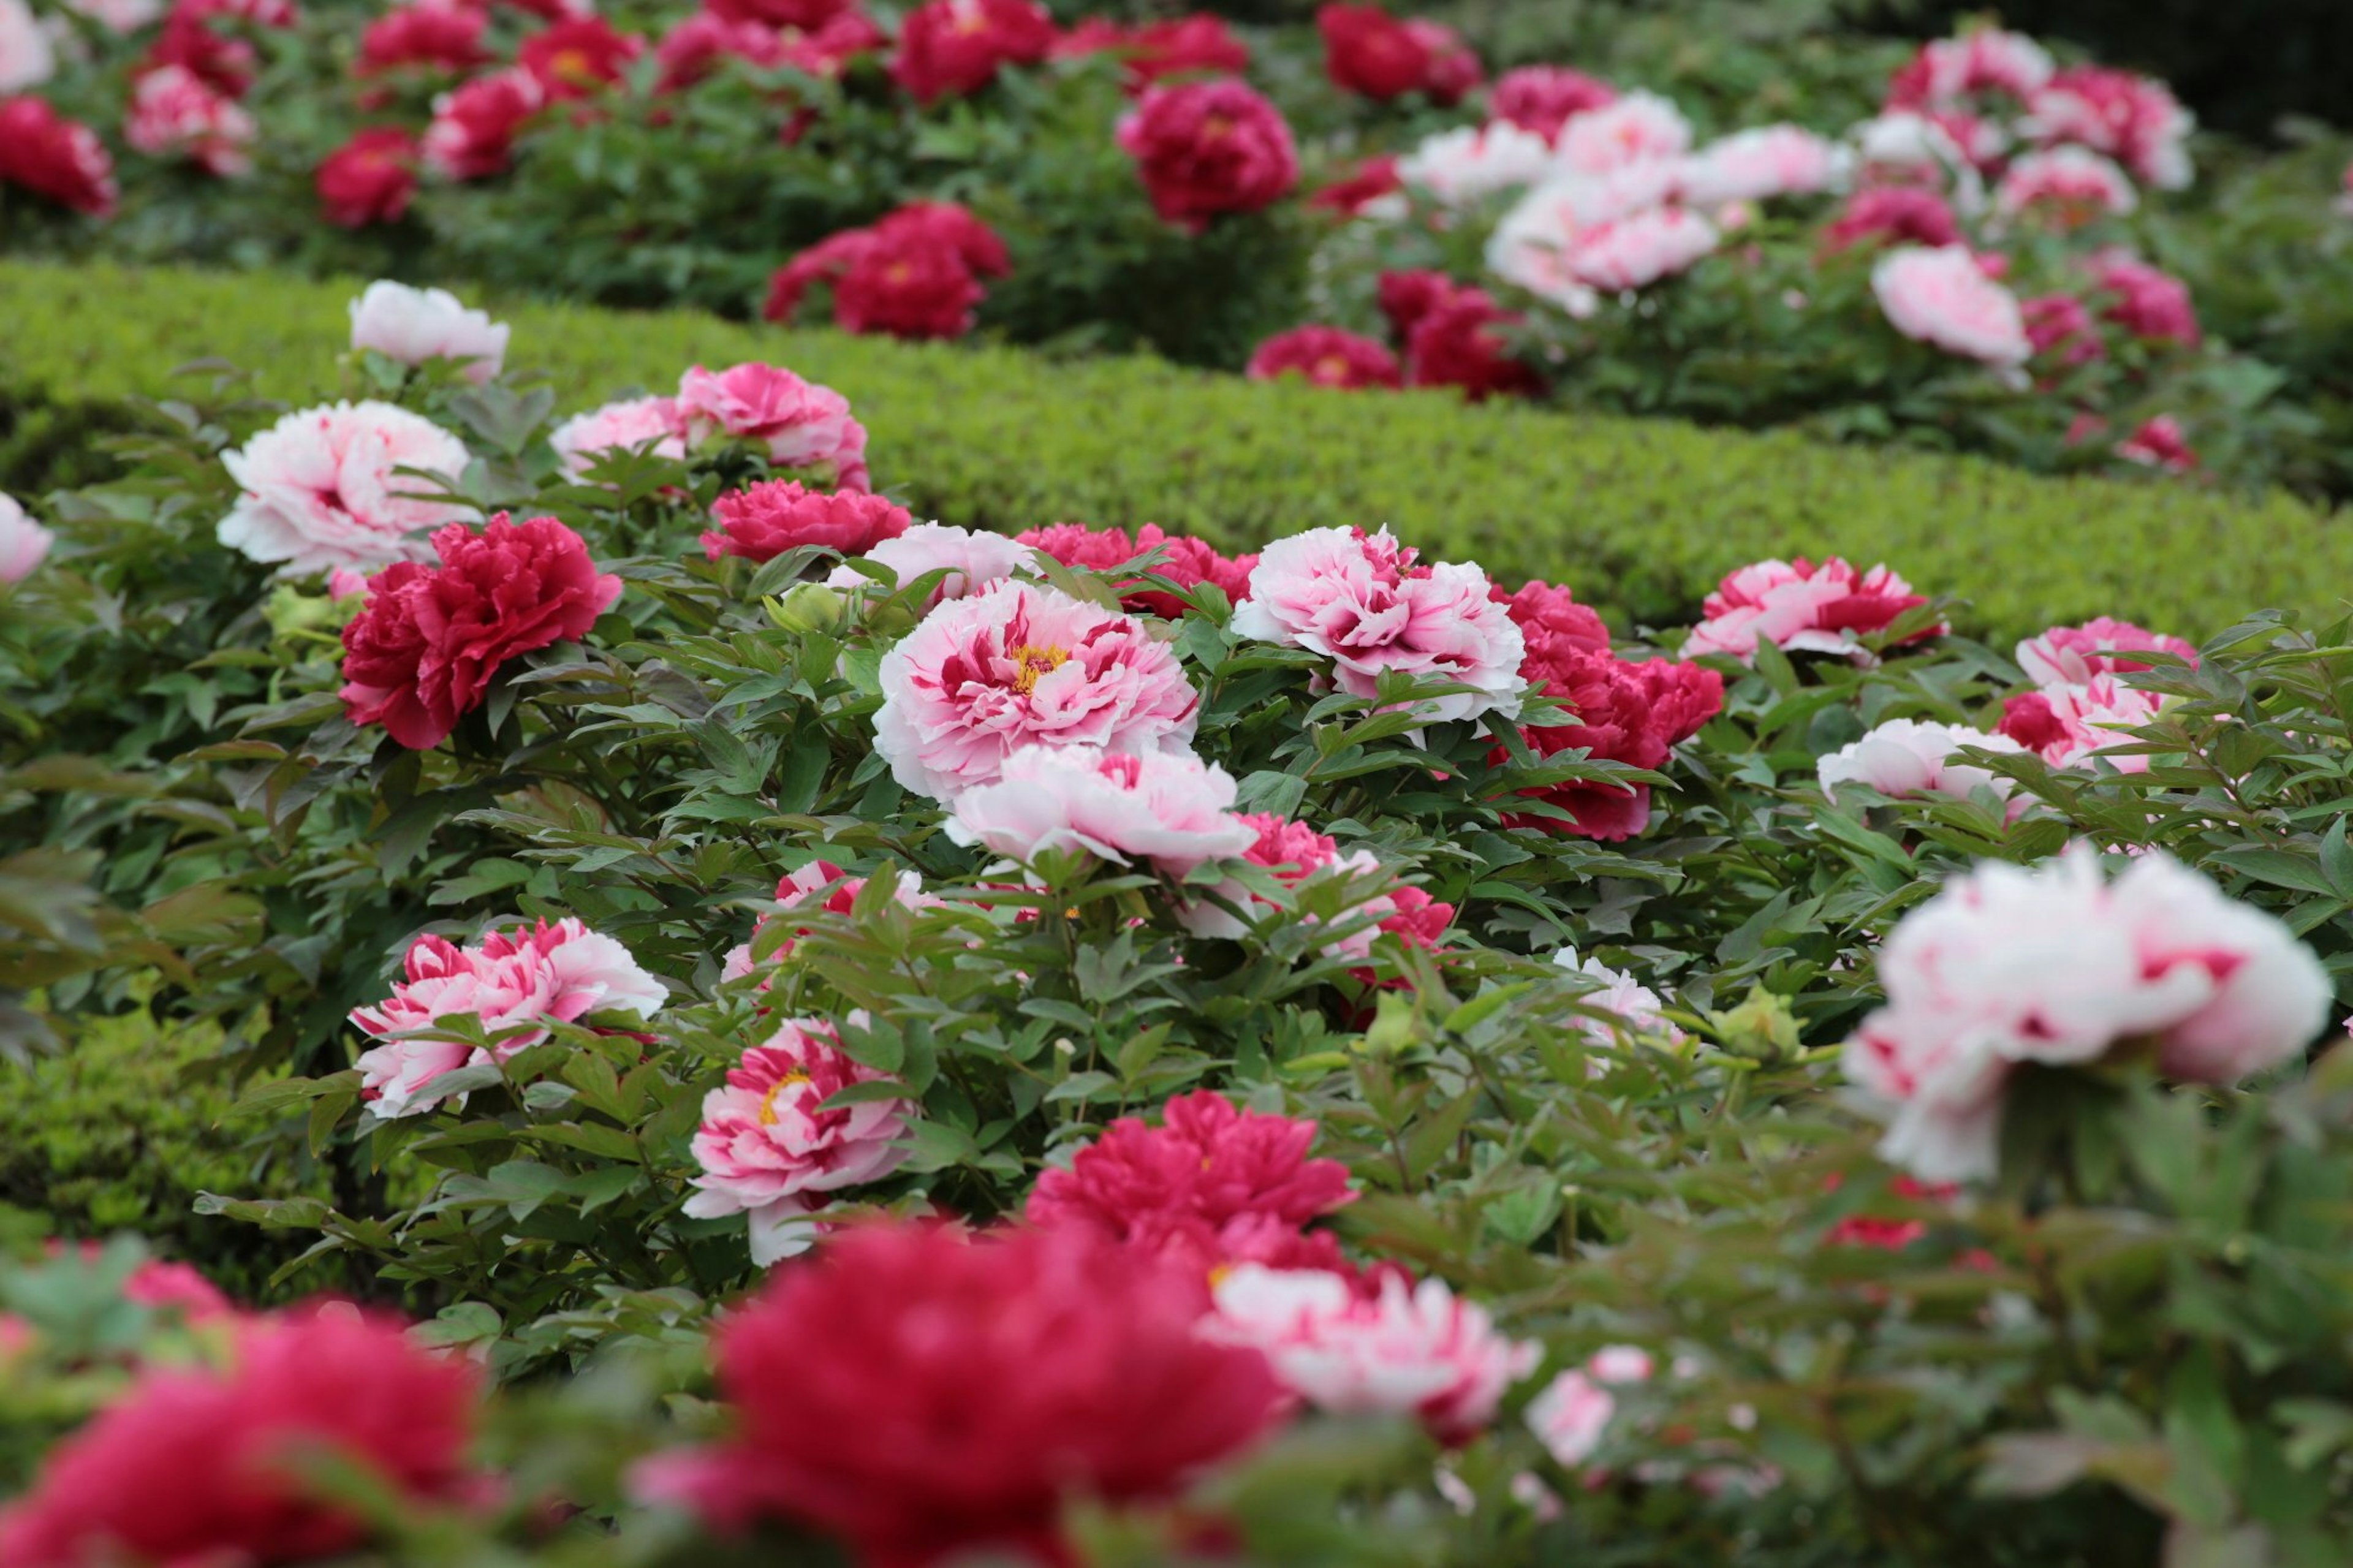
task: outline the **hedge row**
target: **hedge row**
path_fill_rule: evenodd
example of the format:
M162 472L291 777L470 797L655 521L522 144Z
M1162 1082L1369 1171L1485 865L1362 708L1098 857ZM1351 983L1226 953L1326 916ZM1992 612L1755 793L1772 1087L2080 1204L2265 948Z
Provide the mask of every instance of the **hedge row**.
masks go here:
M2256 605L2323 611L2353 582L2353 526L2293 499L2230 497L2185 483L2036 479L1985 461L1831 447L1795 434L1753 435L1504 407L1465 407L1440 395L1347 395L1202 375L1146 360L1064 362L1002 349L923 345L733 324L687 313L625 314L516 301L500 307L515 329L512 362L546 369L566 409L635 389L668 388L684 366L758 358L785 363L847 393L871 430L876 480L926 516L1007 530L1064 519L1133 525L1152 520L1235 547L1318 524L1385 525L1438 554L1475 557L1497 574L1560 581L1624 618L1662 624L1688 615L1716 574L1760 555L1831 552L1894 564L1918 586L1971 599L1970 625L1999 637L2105 612L2195 631ZM314 396L344 338L350 284L176 271L3 264L0 286L0 488L30 490L87 469L86 432L123 424L130 400L167 394L174 368L210 356L259 370L263 391L287 399Z

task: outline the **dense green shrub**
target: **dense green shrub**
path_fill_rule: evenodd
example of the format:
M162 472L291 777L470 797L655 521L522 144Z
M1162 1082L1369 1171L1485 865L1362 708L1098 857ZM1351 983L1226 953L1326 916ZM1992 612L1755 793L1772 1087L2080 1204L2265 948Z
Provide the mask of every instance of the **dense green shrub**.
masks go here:
M519 361L544 367L565 410L636 388L667 389L682 365L765 357L841 389L873 432L879 482L928 515L1006 531L1065 519L1124 525L1153 520L1238 548L1312 525L1383 523L1441 553L1475 556L1495 572L1566 582L1622 619L1656 623L1688 615L1727 564L1770 554L1833 552L1875 562L1972 600L1980 623L2001 637L2103 612L2195 626L2220 602L2329 608L2353 574L2353 537L2332 514L2280 496L2246 500L2180 485L2034 479L1985 461L1845 450L1797 436L1703 431L1685 425L1461 405L1435 393L1374 399L1215 379L1139 359L1065 363L1009 351L936 347L733 325L682 312L627 315L520 302L502 312L518 327ZM0 347L0 418L48 434L30 444L0 442L0 489L27 493L81 478L89 458L58 437L61 420L121 429L129 403L167 387L170 370L212 355L258 371L263 394L299 399L343 340L348 284L16 263L0 268L0 316L15 325Z

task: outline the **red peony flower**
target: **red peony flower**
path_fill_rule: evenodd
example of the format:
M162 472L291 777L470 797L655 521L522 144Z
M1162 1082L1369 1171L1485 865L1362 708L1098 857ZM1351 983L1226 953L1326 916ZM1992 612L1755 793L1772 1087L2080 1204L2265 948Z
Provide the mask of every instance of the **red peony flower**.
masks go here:
M858 0L706 0L704 11L723 20L734 23L756 23L771 28L790 28L814 33L856 9Z
M2118 250L2099 251L2091 258L2096 288L2110 298L2102 316L2146 342L2177 342L2190 348L2199 345L2202 336L2188 287L2180 279Z
M2177 473L2185 473L2196 469L2201 461L2189 444L2178 419L2169 415L2160 415L2147 421L2116 447L2116 454L2128 461Z
M417 188L418 145L406 131L392 126L360 131L320 163L313 181L329 223L350 228L396 221L406 213Z
M1467 44L1449 27L1424 20L1399 21L1377 5L1333 3L1320 7L1316 22L1325 46L1327 75L1340 89L1378 100L1388 100L1419 91L1441 106L1456 103L1483 79L1483 69Z
M1188 74L1241 74L1250 62L1250 51L1219 17L1207 13L1129 26L1101 17L1088 19L1062 37L1054 49L1055 58L1073 58L1110 51L1121 57L1127 89L1134 93L1166 78Z
M513 142L524 125L547 103L547 93L530 71L512 67L472 79L436 100L433 119L421 142L426 162L448 179L465 180L493 176L507 168Z
M1210 1343L1194 1333L1199 1293L1152 1257L1079 1233L1005 1232L971 1238L944 1226L856 1229L828 1246L814 1263L790 1268L723 1323L714 1339L720 1389L737 1415L736 1435L722 1447L660 1458L639 1471L642 1489L730 1527L776 1514L798 1520L843 1538L870 1568L916 1568L969 1552L997 1549L1059 1564L1071 1562L1060 1516L1074 1497L1118 1503L1167 1498L1208 1466L1242 1449L1276 1421L1283 1398L1261 1353Z
M600 16L586 16L559 21L524 40L516 62L537 80L550 101L566 101L588 97L621 81L627 66L644 51L644 41L638 36L619 33Z
M1824 231L1823 241L1826 250L1842 250L1866 239L1886 244L1911 244L1939 247L1960 242L1958 223L1945 199L1934 192L1908 185L1868 188L1855 194L1838 218Z
M1531 395L1543 391L1543 381L1529 366L1511 356L1493 327L1515 323L1521 318L1502 310L1483 289L1458 285L1440 272L1415 271L1383 273L1379 284L1381 308L1406 345L1406 377L1409 386L1459 386L1475 402L1492 395Z
M1321 188L1308 198L1308 205L1352 218L1365 212L1374 203L1404 190L1397 155L1386 154L1366 160L1352 174Z
M1259 559L1254 553L1229 559L1197 537L1166 534L1157 524L1145 523L1133 536L1120 528L1091 529L1082 524L1067 523L1021 532L1016 540L1066 565L1092 571L1113 570L1155 548L1164 552L1164 558L1151 572L1188 589L1208 582L1221 590L1236 604L1249 597L1249 578ZM1145 586L1141 577L1118 584L1124 608L1176 620L1185 614L1185 604L1172 593Z
M516 523L501 511L479 534L462 523L447 525L431 536L439 566L398 562L370 578L365 606L343 630L343 701L354 724L382 724L398 742L414 750L430 750L448 736L462 715L480 706L494 673L507 659L582 636L617 600L623 585L617 577L598 574L580 536L554 518L540 517Z
M1615 102L1618 95L1610 85L1567 68L1540 65L1518 68L1506 72L1496 81L1488 100L1491 119L1504 121L1554 142L1569 118Z
M1259 345L1246 368L1250 379L1271 380L1298 375L1319 386L1344 389L1372 387L1396 388L1401 384L1401 373L1394 356L1383 344L1361 335L1328 326L1305 325L1271 337Z
M134 75L142 76L174 66L186 69L219 95L231 99L240 99L250 86L256 70L256 54L250 43L226 36L210 26L206 7L184 4L175 5Z
M59 116L44 99L34 97L0 99L0 184L13 184L77 212L102 218L113 213L119 195L110 155L94 130Z
M776 28L755 21L731 21L708 10L698 10L679 23L660 40L655 51L659 68L656 90L665 93L680 90L707 78L724 58L740 58L765 69L785 64L788 47Z
M364 78L410 67L464 73L488 62L491 57L482 41L489 19L488 11L453 0L416 0L396 6L367 25L363 33L354 75Z
M1299 171L1290 128L1271 103L1240 80L1219 80L1150 88L1117 128L1120 144L1138 162L1139 173L1156 212L1166 220L1198 233L1215 214L1256 212L1274 204L1294 187Z
M471 1364L412 1346L398 1322L332 1307L243 1324L227 1369L151 1368L122 1398L51 1451L33 1489L0 1517L0 1559L15 1568L74 1568L115 1560L164 1564L292 1563L338 1555L363 1542L369 1531L359 1516L318 1497L301 1467L325 1455L368 1469L392 1497L417 1505L459 1503L480 1492L479 1479L464 1463L480 1390Z
M1057 37L1050 16L1032 0L928 0L903 18L897 54L891 67L893 79L921 103L928 105L944 98L968 95L989 84L1006 64L1035 64L1048 58Z
M801 546L820 546L849 557L866 555L877 542L902 535L913 521L908 511L881 496L857 491L829 493L790 480L765 480L716 499L712 510L721 529L702 533L701 542L712 563L731 554L763 563Z
M2105 350L2088 311L2080 300L2067 294L2052 294L2021 300L2021 309L2030 343L2036 356L2056 354L2062 365L2073 366L2104 357Z
M959 204L925 202L904 206L871 226L835 235L798 255L774 276L765 314L769 321L790 321L811 286L832 286L836 324L851 332L882 332L907 338L949 338L969 332L984 293L976 275L1005 276L1010 258L1001 239Z

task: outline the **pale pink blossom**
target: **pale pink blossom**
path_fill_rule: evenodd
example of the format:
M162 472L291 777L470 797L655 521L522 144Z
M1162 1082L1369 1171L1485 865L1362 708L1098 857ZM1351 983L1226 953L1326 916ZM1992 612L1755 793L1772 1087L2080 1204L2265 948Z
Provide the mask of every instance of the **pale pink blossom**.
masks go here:
M19 93L44 84L56 73L55 51L47 34L26 0L0 0L0 98Z
M1576 998L1588 1007L1615 1015L1621 1022L1624 1033L1680 1042L1686 1037L1683 1030L1664 1017L1662 997L1630 973L1607 964L1593 957L1580 958L1575 947L1565 947L1554 952L1553 963L1592 985ZM1593 1045L1607 1047L1617 1045L1620 1032L1600 1018L1578 1018L1577 1026Z
M1599 307L1598 289L1620 286L1600 281L1588 259L1598 254L1611 255L1609 277L1616 277L1622 263L1608 240L1617 226L1662 208L1675 195L1681 166L1670 160L1651 160L1630 164L1598 176L1571 175L1555 179L1529 192L1500 222L1486 247L1487 267L1505 280L1546 299L1576 317L1588 316ZM1700 231L1687 230L1678 237L1687 244Z
M1008 756L1027 747L1084 744L1129 754L1188 749L1198 721L1199 700L1175 655L1137 620L1038 584L1004 580L969 597L944 602L883 657L879 671L884 703L875 717L877 748L904 788L943 802L1000 777Z
M144 72L135 81L125 126L125 140L135 149L151 156L185 158L221 177L237 177L250 172L251 163L248 151L259 132L255 121L238 103L220 93L188 68L173 63Z
M658 395L615 401L569 418L552 430L548 440L570 478L583 478L599 456L645 447L649 441L655 457L682 460L686 454L684 423L675 399Z
M1993 196L1995 211L2008 219L2045 212L2065 222L2080 224L2105 216L2126 216L2137 208L2138 196L2130 176L2111 159L2077 145L2064 145L2026 153L2012 163L1997 185Z
M359 1057L364 1099L375 1117L389 1119L423 1112L448 1097L447 1077L461 1068L503 1062L548 1038L550 1022L572 1023L596 1013L625 1012L649 1018L667 997L662 984L640 968L622 944L569 918L491 932L462 948L435 935L418 937L406 952L403 979L385 1001L353 1010L350 1021L380 1042ZM453 1037L434 1037L430 1031L440 1018L471 1016L492 1043L487 1050Z
M1624 94L1608 105L1571 117L1557 137L1557 159L1564 171L1595 176L1640 162L1679 159L1691 149L1693 134L1690 123L1672 101L1648 91L1637 90Z
M1843 184L1852 156L1847 150L1799 126L1783 123L1744 131L1714 142L1683 161L1678 181L1683 200L1694 205L1706 206L1825 192Z
M41 564L54 543L53 532L34 521L13 498L0 492L0 584L12 584L22 581Z
M1826 795L1835 797L1839 785L1858 783L1893 799L1934 795L1967 799L1983 790L2010 804L2012 818L2027 810L2026 799L2011 800L2014 784L1959 757L1963 747L1993 752L2021 752L2025 748L2006 735L1985 733L1966 726L1898 718L1880 724L1858 740L1818 760L1818 779Z
M702 1122L691 1143L701 1172L682 1211L691 1218L746 1215L753 1260L763 1267L806 1249L816 1226L808 1217L828 1194L881 1179L895 1171L907 1156L905 1100L878 1099L827 1110L824 1102L853 1084L896 1081L845 1054L831 1024L807 1018L785 1021L766 1041L747 1050L721 1087L704 1096Z
M1607 1384L1638 1384L1649 1381L1655 1373L1655 1359L1640 1346L1621 1345L1604 1346L1588 1358L1585 1369L1598 1382Z
M2005 286L1987 276L1968 246L1957 245L1936 247L1908 247L1891 250L1874 265L1872 280L1874 295L1891 324L1906 336L1961 356L2010 371L2023 365L2033 354L2019 300Z
M1533 1371L1543 1356L1541 1345L1499 1334L1484 1309L1456 1298L1443 1281L1433 1279L1410 1286L1399 1273L1384 1272L1375 1289L1362 1291L1340 1276L1324 1270L1277 1270L1245 1262L1233 1267L1214 1286L1215 1312L1202 1323L1201 1332L1222 1342L1253 1346L1265 1353L1283 1384L1319 1409L1337 1415L1415 1414L1443 1441L1465 1441L1490 1424L1505 1390Z
M1600 291L1614 292L1637 289L1684 270L1717 247L1719 230L1699 216L1682 207L1659 207L1598 226L1577 245L1570 264L1579 280Z
M1616 1408L1616 1399L1584 1370L1565 1369L1528 1405L1525 1416L1527 1426L1559 1465L1571 1470L1582 1467L1596 1452Z
M2096 756L2103 756L2120 773L2146 772L2151 758L2140 753L2114 754L2114 749L2137 743L2131 731L2151 724L2159 714L2163 700L2158 694L2122 683L2114 674L2099 673L2083 684L2052 684L2006 701L2001 731L2056 767L2084 767Z
M287 415L222 459L242 494L218 527L218 541L261 563L284 563L287 574L322 573L339 565L372 569L397 561L431 559L425 533L449 522L474 519L471 507L416 497L435 480L398 470L414 469L453 484L471 459L462 441L417 415L381 401L332 404Z
M1124 866L1140 862L1178 879L1208 861L1240 854L1258 837L1250 826L1232 814L1238 786L1226 771L1187 752L1117 754L1089 745L1029 746L1006 757L998 781L966 790L954 799L946 826L948 837L1028 863L1049 852L1082 851Z
M764 445L770 462L778 468L831 469L835 489L868 489L867 431L852 416L848 399L830 388L807 381L786 369L747 362L715 374L697 365L682 377L677 402L691 440L699 443L723 437Z
M2033 868L1983 863L1905 917L1882 947L1877 970L1888 1003L1867 1018L1845 1051L1846 1074L1892 1113L1881 1153L1926 1181L1958 1181L1994 1173L2004 1093L2013 1067L2026 1061L2059 1066L2095 1062L2127 1041L2152 1040L2164 1070L2200 1080L2229 1081L2295 1055L2325 1025L2331 988L2319 962L2274 917L2228 900L2207 880L2156 851L2140 857L2111 885L2089 847L2077 845L2059 860Z
M389 280L377 280L349 305L353 350L372 350L405 365L419 365L437 358L463 362L466 378L479 384L494 378L502 367L512 329L492 320L485 311L466 308L455 295L438 288L418 289Z
M2030 680L2040 686L2088 683L2097 674L2144 671L2153 666L2133 656L2147 651L2175 656L2195 669L2200 662L2197 647L2184 639L2103 616L2076 626L2058 626L2018 644L2014 655Z
M1385 531L1369 536L1362 530L1327 526L1279 540L1266 546L1250 575L1249 598L1237 606L1230 626L1239 636L1306 648L1333 660L1335 683L1354 696L1373 698L1380 673L1391 671L1464 684L1472 690L1423 701L1415 710L1434 721L1473 718L1490 711L1516 715L1525 684L1517 671L1525 652L1523 635L1505 606L1490 600L1492 583L1476 564L1419 565L1415 550L1399 544Z
M934 572L947 572L927 601L927 609L946 601L963 599L1010 576L1032 561L1032 549L1006 535L934 522L912 524L896 537L878 542L864 552L864 559L890 569L894 584L902 588ZM837 566L827 578L828 586L841 589L861 586L874 581L852 565Z
M329 600L339 603L351 599L365 600L370 592L368 574L338 565L328 573L326 585Z
M1407 184L1429 194L1445 205L1461 206L1508 190L1538 184L1553 172L1553 150L1543 137L1504 121L1483 126L1463 127L1430 136L1398 162L1397 172Z
M1767 560L1728 574L1704 603L1704 618L1684 642L1683 658L1720 653L1753 664L1759 643L1768 641L1786 650L1826 653L1855 658L1865 654L1858 634L1885 629L1906 612L1927 602L1884 563L1861 572L1836 556L1817 564L1801 556L1792 561ZM1925 637L1943 631L1941 625L1914 635Z

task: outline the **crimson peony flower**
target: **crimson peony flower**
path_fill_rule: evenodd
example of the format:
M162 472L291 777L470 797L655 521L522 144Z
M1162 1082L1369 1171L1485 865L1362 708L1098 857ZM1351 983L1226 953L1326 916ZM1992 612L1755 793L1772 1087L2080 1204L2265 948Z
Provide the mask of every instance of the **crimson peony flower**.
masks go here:
M643 52L644 41L638 36L619 33L600 16L585 16L555 23L523 41L516 63L538 81L550 101L565 101L588 97L621 81L627 66Z
M898 52L890 68L896 82L925 106L944 98L966 96L989 84L1006 64L1035 64L1048 58L1057 37L1051 16L1033 0L928 0L902 19Z
M1567 68L1541 65L1516 68L1499 77L1488 99L1491 118L1506 121L1554 142L1569 119L1589 110L1606 107L1617 100L1616 89L1605 82Z
M1499 307L1482 289L1456 285L1438 273L1384 274L1381 284L1383 308L1406 342L1406 384L1418 387L1451 386L1460 388L1474 402L1494 395L1535 395L1544 390L1543 379L1529 366L1511 354L1494 328L1516 323L1522 318Z
M754 21L730 21L708 10L698 10L679 23L658 44L655 54L659 67L657 91L678 91L708 77L723 58L740 58L764 69L785 64L788 52L782 36L772 26Z
M1259 345L1246 368L1250 379L1274 380L1297 375L1318 386L1343 389L1371 387L1396 388L1401 384L1401 373L1395 358L1383 344L1361 335L1328 326L1306 325L1273 336Z
M1385 154L1366 160L1354 173L1314 192L1308 199L1309 205L1346 217L1359 216L1381 199L1400 194L1404 188L1397 154Z
M501 511L479 534L462 523L443 527L431 537L439 566L398 562L371 578L365 608L343 629L343 701L354 724L381 724L398 742L414 750L430 750L448 736L462 715L480 706L498 667L510 658L582 636L621 595L621 580L597 572L580 536L557 520L542 516L516 523Z
M883 497L858 491L829 493L790 480L765 480L721 497L712 506L720 530L702 532L700 541L712 562L731 554L763 563L795 548L815 544L850 557L864 556L880 542L903 534L912 521L909 512Z
M1196 1336L1197 1294L1152 1258L1074 1232L1009 1231L971 1238L945 1226L854 1229L811 1263L786 1271L723 1324L714 1339L720 1388L737 1416L737 1433L720 1447L659 1458L639 1472L641 1489L728 1527L782 1514L842 1537L867 1565L915 1568L966 1552L996 1549L1060 1564L1071 1560L1059 1523L1066 1501L1085 1497L1115 1503L1162 1499L1249 1444L1275 1422L1282 1396L1262 1354Z
M1836 252L1865 240L1899 245L1919 245L1940 248L1960 241L1959 225L1948 203L1935 192L1915 186L1885 186L1858 191L1823 235L1824 248Z
M364 78L410 67L462 73L487 63L491 57L482 41L489 19L488 12L458 0L415 0L410 4L397 5L368 24L363 33L354 75Z
M1316 14L1317 26L1325 45L1327 75L1336 87L1372 99L1384 101L1419 91L1439 105L1453 105L1482 81L1484 73L1474 53L1452 29L1427 20L1399 21L1376 5L1333 4L1324 5Z
M1120 56L1128 89L1134 93L1163 79L1186 74L1241 74L1250 67L1250 48L1218 16L1205 13L1128 26L1101 16L1086 20L1059 41L1053 52L1058 58L1107 52Z
M2179 421L2170 415L2160 415L2147 421L2116 447L2116 455L2131 462L2176 473L2190 472L2200 467L2200 459L2188 442Z
M1062 564L1094 571L1111 571L1155 548L1164 552L1163 560L1150 569L1155 574L1190 589L1205 583L1214 584L1236 604L1248 597L1250 574L1259 560L1254 553L1229 559L1198 538L1166 533L1157 524L1145 523L1131 536L1124 528L1091 529L1082 524L1064 523L1018 534L1017 542L1034 548ZM1145 586L1140 577L1118 584L1124 608L1178 620L1186 612L1186 605L1176 595Z
M736 23L753 22L773 28L790 28L815 32L856 9L858 0L706 0L705 12L725 21Z
M1197 233L1217 214L1257 212L1271 205L1293 189L1299 173L1291 129L1272 104L1240 80L1220 80L1150 88L1118 127L1118 142L1137 162L1141 178L1156 211L1165 219Z
M2063 292L2021 300L2021 308L2028 339L2036 358L2054 353L2062 365L2073 366L2104 357L2105 349L2088 311L2080 300Z
M2192 348L2199 344L2202 336L2188 287L2180 280L2120 250L2099 251L2092 258L2095 288L2111 298L2102 312L2104 319L2118 324L2137 337L2147 342L2175 342Z
M771 321L789 321L810 288L823 283L833 288L835 324L853 332L884 332L906 338L954 338L970 331L984 293L977 278L1005 276L1010 269L1009 254L996 233L958 203L915 202L865 227L840 232L803 251L775 274L764 314Z
M406 131L396 127L380 127L361 131L320 163L313 182L328 221L349 229L397 221L406 211L417 189L418 145Z
M369 1531L360 1517L319 1497L301 1467L324 1457L368 1469L391 1499L416 1507L464 1502L480 1489L465 1461L479 1394L479 1374L470 1363L412 1346L397 1321L329 1307L242 1324L227 1369L150 1368L123 1397L52 1450L31 1490L0 1517L0 1559L15 1568L75 1568L116 1560L162 1564L294 1563L338 1555L363 1542Z
M503 172L509 163L512 143L525 123L548 102L547 93L532 72L512 67L474 79L435 100L433 119L421 142L425 161L443 176L454 180L480 179Z
M15 184L74 211L101 218L113 213L119 195L111 158L94 130L59 116L45 100L36 97L0 99L0 184Z
M199 79L211 90L227 99L240 99L251 85L257 68L254 47L246 40L228 37L209 26L204 7L184 4L175 5L139 66L136 75L142 76L176 67Z

